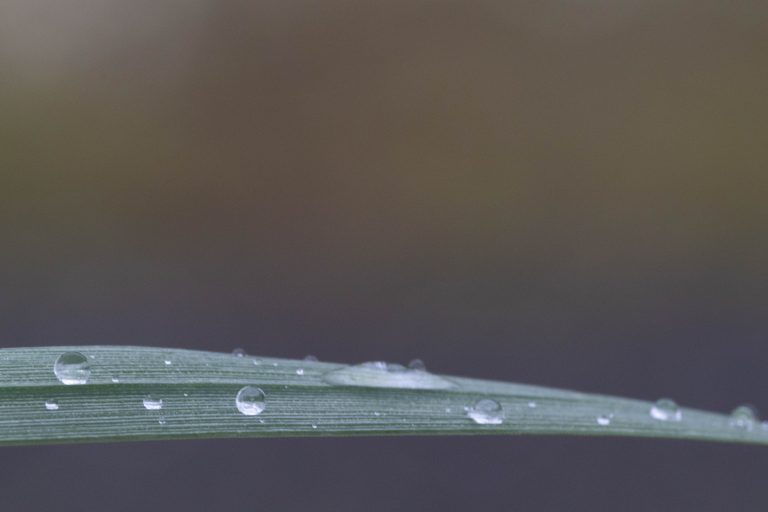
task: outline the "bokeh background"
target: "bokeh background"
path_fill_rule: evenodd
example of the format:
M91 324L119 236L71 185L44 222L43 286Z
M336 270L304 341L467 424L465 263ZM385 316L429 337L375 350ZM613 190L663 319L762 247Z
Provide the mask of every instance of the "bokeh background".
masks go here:
M69 344L132 344L228 351L239 346L254 354L351 362L421 358L436 372L523 382L646 399L669 396L686 405L724 412L746 401L768 411L768 325L768 3L692 1L349 1L109 0L6 0L0 3L0 347ZM644 439L499 438L438 438L244 440L5 448L0 457L1 510L367 510L766 510L768 451L760 448Z

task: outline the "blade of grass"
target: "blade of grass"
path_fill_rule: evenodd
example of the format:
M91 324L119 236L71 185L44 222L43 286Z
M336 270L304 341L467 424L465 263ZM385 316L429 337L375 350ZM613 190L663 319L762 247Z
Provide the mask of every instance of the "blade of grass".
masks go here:
M121 346L0 348L0 445L169 439L237 437L400 435L518 434L592 435L672 438L760 444L768 444L768 430L759 423L747 421L738 426L725 415L681 408L681 421L660 421L649 414L653 403L526 385L436 375L410 370L388 372L382 368L351 366L324 362L262 358L186 350ZM79 352L87 359L91 374L85 385L64 385L53 372L54 362L65 352ZM255 416L241 413L236 404L236 395L245 385L261 389L266 396L264 410ZM500 404L504 420L497 424L477 424L466 411L483 398ZM149 394L152 398L148 409L142 403Z

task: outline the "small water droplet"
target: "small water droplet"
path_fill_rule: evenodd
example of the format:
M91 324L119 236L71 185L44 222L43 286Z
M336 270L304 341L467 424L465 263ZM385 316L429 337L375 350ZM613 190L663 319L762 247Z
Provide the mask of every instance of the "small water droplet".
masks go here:
M532 401L528 402L528 407L531 408L535 408L537 407L537 403L535 401Z
M304 357L304 361L313 362L317 362L318 360L319 359L315 356L310 354Z
M409 362L408 367L409 369L419 371L426 371L426 366L424 362L420 359L414 359Z
M112 377L111 380L112 383L118 383L120 382L118 378L116 377Z
M377 411L376 410L373 414L378 417L381 416L381 413Z
M55 411L59 409L59 405L57 400L53 399L50 399L45 402L45 406L46 410L53 411Z
M746 405L742 405L732 411L729 422L731 426L749 431L751 431L755 426L758 420L756 411L753 407Z
M163 400L161 399L155 398L151 395L146 395L143 400L143 406L148 410L159 410L163 408Z
M237 408L243 415L252 416L260 414L265 408L266 405L264 392L258 388L250 386L245 386L238 391L235 402Z
M90 376L91 372L89 364L86 357L78 352L65 352L56 359L53 370L55 375L59 381L66 385L77 385L86 384Z
M449 407L447 407L446 409L445 407L445 412L447 413L451 413L452 411L453 410Z
M319 427L315 424L313 424L311 425L312 429L316 429Z
M163 416L159 416L158 418L158 422L161 426L166 425L167 422L165 417Z
M491 399L481 399L475 403L472 407L468 408L466 415L476 423L484 425L498 425L503 423L504 419L504 415L502 407L500 403Z
M184 398L185 397L187 397L190 395L187 393L183 393Z
M170 359L166 359L165 361L164 359L164 363L167 367L168 366L172 365L172 361Z
M596 421L598 425L602 426L606 426L610 425L614 416L612 413L607 413L609 414L604 414L597 416Z
M651 408L649 412L651 417L660 421L673 421L678 422L682 420L682 412L674 401L670 399L662 398L657 401Z
M296 374L300 376L303 376L304 374L304 370L303 368L299 368L296 370Z
M279 365L279 363L275 362L273 363L272 364L273 367L278 367Z
M252 363L257 366L261 364L262 361L258 359L254 359L253 358Z
M236 356L237 357L245 357L247 354L245 350L241 348L236 348L232 351L232 355Z

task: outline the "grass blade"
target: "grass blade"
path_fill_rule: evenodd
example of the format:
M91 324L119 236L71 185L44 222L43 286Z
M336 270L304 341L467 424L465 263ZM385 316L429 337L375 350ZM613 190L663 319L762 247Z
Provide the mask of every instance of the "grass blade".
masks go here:
M119 346L0 348L0 445L169 439L235 437L399 435L520 434L592 435L672 438L762 444L768 444L768 429L746 415L736 422L729 416L682 408L680 421L654 419L650 413L653 403L525 385L435 375L420 371L372 365L364 367L322 362L248 357L188 350ZM82 353L91 372L85 385L64 385L54 372L54 362L66 352ZM245 385L262 390L266 398L263 412L253 415L241 414L235 397ZM487 421L482 425L471 419L473 406L480 400L492 400L501 406L504 421Z

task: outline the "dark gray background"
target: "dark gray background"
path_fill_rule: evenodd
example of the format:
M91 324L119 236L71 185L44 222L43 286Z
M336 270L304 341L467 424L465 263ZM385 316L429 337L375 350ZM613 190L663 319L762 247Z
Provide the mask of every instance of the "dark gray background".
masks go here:
M647 399L669 396L686 405L724 412L746 401L768 411L766 360L768 173L768 3L545 1L309 2L12 0L0 3L0 345L133 344L228 351L241 346L253 354L351 362L421 358L436 372L538 384ZM0 509L4 510L348 510L765 510L768 453L762 448L668 441L528 437L244 440L5 448L0 451Z

